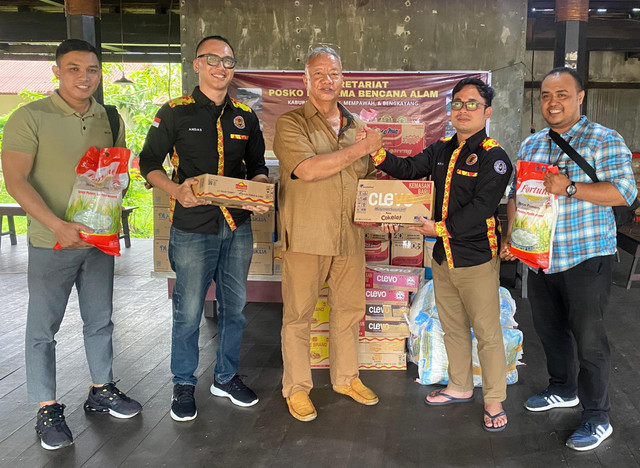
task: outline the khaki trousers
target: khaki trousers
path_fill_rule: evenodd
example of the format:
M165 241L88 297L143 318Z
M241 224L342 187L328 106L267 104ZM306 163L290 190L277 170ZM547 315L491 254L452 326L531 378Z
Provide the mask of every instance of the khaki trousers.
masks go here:
M282 275L283 321L281 336L282 342L283 370L283 394L285 398L300 390L309 393L313 386L310 364L310 326L319 293L325 280L329 286L328 301L330 308L330 334L329 338L330 376L333 385L347 385L358 376L358 323L364 316L365 304L364 281L364 255L352 256L322 256L284 251L283 256Z
M481 265L449 269L445 261L440 266L434 261L432 266L435 298L441 324L444 332L444 341L449 363L449 387L455 391L466 392L473 389L472 349L471 326L478 341L478 355L482 371L482 389L485 402L503 402L506 398L506 361L500 322L499 277L500 261L497 257Z

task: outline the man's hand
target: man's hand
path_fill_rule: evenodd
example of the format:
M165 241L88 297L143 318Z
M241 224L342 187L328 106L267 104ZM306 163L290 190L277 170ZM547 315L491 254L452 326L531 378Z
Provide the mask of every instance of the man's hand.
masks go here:
M391 234L396 233L399 231L399 227L401 227L397 224L391 224L383 223L385 224L381 224L379 228L383 232L385 232Z
M253 206L247 205L241 207L242 209L253 212L257 214L264 214L268 212L270 208L267 206Z
M365 138L361 140L365 142L366 146L365 151L366 154L375 154L382 146L382 135L377 130L369 128L368 125L364 127L365 134Z
M563 174L559 173L557 174L549 172L546 172L544 179L544 186L548 193L560 196L567 196L566 188L569 186L571 182L567 176Z
M504 236L501 241L501 245L499 255L501 259L509 261L512 261L517 259L517 257L513 255L510 251L510 237Z
M198 180L194 178L187 178L183 183L178 185L177 189L173 195L174 195L177 200L184 208L188 208L197 206L202 205L210 205L212 202L196 197L193 191L192 186L198 184Z
M438 236L435 230L435 221L427 219L421 216L417 218L422 224L418 226L413 225L408 227L408 229L419 232L423 235L428 237L437 238Z
M92 247L92 245L86 242L79 237L80 231L87 233L95 232L92 229L85 225L79 223L62 221L53 232L56 238L57 243L64 249L74 249Z
M355 141L356 143L361 141L366 138L366 132L365 128L367 127L361 127L357 132L355 137Z

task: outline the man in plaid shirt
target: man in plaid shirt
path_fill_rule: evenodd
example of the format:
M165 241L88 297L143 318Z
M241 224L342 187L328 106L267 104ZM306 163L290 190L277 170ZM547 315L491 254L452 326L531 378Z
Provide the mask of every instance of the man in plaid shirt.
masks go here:
M631 167L631 153L618 132L591 122L579 112L585 94L580 76L572 68L560 67L548 72L541 85L541 113L549 126L526 139L519 150L518 159L556 165L560 169L558 174L547 173L543 182L547 191L558 196L559 212L553 243L553 255L548 272L536 271L528 277L528 287L534 325L544 347L550 384L544 391L529 398L524 405L527 410L538 412L563 407L571 407L583 403L582 425L570 436L566 444L570 448L581 451L594 449L613 432L609 417L610 404L607 390L610 374L610 350L602 319L609 300L612 277L612 257L616 249L616 228L612 206L630 205L638 194ZM595 169L599 182L595 183L549 136L549 128L560 134ZM515 212L515 182L513 180L508 209L509 225L501 250L502 258L515 259L509 252L511 229ZM579 370L574 358L574 339L578 350Z

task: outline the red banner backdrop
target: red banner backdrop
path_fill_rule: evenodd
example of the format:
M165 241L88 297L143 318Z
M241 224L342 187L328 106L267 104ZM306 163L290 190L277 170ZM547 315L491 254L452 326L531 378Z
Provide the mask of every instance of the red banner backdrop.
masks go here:
M467 77L477 77L486 82L490 82L490 73L478 71L456 71L454 72L345 72L340 101L346 108L357 115L363 109L374 109L377 113L377 121L406 123L412 122L425 124L426 137L425 141L427 145L446 135L450 135L455 132L449 121L451 90L460 79ZM307 92L302 80L303 71L237 71L230 87L230 94L253 108L262 122L268 157L273 157L272 148L276 120L280 115L305 103L307 99Z

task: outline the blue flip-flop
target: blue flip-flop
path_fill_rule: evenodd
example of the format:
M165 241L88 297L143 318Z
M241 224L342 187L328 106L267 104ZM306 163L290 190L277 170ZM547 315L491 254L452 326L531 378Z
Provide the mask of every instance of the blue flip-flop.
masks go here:
M491 432L497 432L501 431L505 429L507 424L504 425L499 427L487 426L484 421L484 418L482 423L485 430ZM502 416L506 416L506 412L502 411L494 415L492 415L487 411L485 409L484 414L490 418L492 425L494 420L495 419Z
M438 402L432 402L425 398L425 404L432 406L440 406L458 403L470 402L474 400L474 396L466 398L462 398L454 397L450 395L442 392L446 389L444 388L435 392L433 396L441 396L445 397L448 401Z

